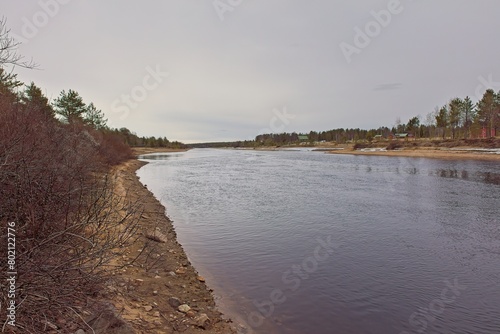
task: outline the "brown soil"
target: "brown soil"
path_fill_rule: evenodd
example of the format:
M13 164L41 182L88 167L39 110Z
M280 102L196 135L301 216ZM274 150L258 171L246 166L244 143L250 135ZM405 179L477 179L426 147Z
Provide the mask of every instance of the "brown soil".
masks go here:
M146 163L136 160L130 160L114 168L112 172L115 181L117 193L126 197L129 202L139 202L143 210L139 225L140 240L124 250L122 254L117 254L116 265L125 265L124 269L117 270L112 279L106 285L105 298L111 301L122 318L132 326L136 333L236 333L228 320L224 320L221 313L217 310L211 290L207 286L190 263L182 247L177 241L172 222L165 216L165 208L139 180L134 172ZM166 149L141 149L134 152L140 154L160 151L165 153ZM187 304L192 310L180 312L176 300L171 298L177 298L181 304ZM138 256L135 262L131 261Z

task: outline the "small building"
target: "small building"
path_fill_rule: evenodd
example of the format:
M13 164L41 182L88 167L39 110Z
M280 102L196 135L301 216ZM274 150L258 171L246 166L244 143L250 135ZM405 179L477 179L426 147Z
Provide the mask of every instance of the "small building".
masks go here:
M407 139L409 136L409 134L407 133L397 133L394 135L396 139Z
M307 135L298 135L298 139L300 142L309 141L309 139Z

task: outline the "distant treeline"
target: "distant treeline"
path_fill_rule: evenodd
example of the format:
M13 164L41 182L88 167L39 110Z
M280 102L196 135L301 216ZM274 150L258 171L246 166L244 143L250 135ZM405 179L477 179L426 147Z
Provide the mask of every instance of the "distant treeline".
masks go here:
M457 98L452 99L446 106L438 107L432 112L428 113L424 119L419 116L411 117L407 123L402 123L398 117L394 126L367 130L361 129L346 129L342 128L319 132L313 131L306 133L294 133L264 134L256 136L254 145L284 145L307 142L311 143L324 141L329 142L335 142L340 144L351 142L391 139L397 134L404 134L414 138L434 138L438 137L455 139L462 138L466 139L473 138L486 138L493 137L497 134L500 127L500 92L496 93L489 88L478 103L474 104L469 97L463 99Z
M270 133L257 135L254 140L227 142L189 144L188 147L249 147L295 145L299 144L306 145L311 145L318 142L333 142L338 144L364 142L370 142L374 140L388 140L396 138L427 138L474 139L495 137L498 133L500 126L500 90L497 94L493 90L487 89L480 101L474 104L470 98L452 98L448 104L441 107L436 107L434 111L429 113L423 118L419 116L412 117L405 124L398 118L392 127L383 126L376 129L367 130L358 128L350 129L341 128L324 131L312 131L305 133Z
M126 128L121 128L119 129L114 129L113 132L118 135L122 137L125 143L131 147L158 147L163 148L182 149L188 147L184 143L176 141L171 142L165 137L140 137Z
M199 143L187 144L185 145L189 148L219 148L232 147L237 148L242 147L253 147L257 146L255 141L253 140L246 140L244 141L222 142L215 142Z

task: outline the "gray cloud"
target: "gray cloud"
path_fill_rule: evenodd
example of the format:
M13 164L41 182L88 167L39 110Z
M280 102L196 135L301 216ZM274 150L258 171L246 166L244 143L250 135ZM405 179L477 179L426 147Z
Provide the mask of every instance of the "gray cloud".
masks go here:
M369 44L353 54L349 64L340 47L344 43L355 45L357 27L363 32L375 21L374 14L388 9L388 0L362 0L354 2L281 0L271 1L259 0L243 1L221 20L211 1L152 1L147 3L128 0L93 1L73 0L58 8L54 15L47 15L47 22L39 15L35 35L20 47L20 52L41 64L43 71L18 70L20 79L27 82L34 80L51 97L56 97L62 89L75 89L88 101L103 109L113 126L125 127L144 135L166 136L170 139L188 141L245 139L254 137L260 129L268 127L275 108L286 107L297 116L284 131L325 130L338 127L375 127L392 124L398 116L404 121L418 114L424 115L456 96L475 96L479 76L493 75L494 81L500 81L500 45L495 43L500 26L497 14L500 10L500 3L495 0L473 2L465 0L417 1L401 0L402 11L370 38ZM148 68L158 65L171 75L154 89L147 91L147 96L125 116L112 108L113 102L142 84ZM3 1L2 8L12 32L22 37L27 24L42 10L38 2L20 2Z
M373 88L374 91L384 91L401 89L402 87L402 83L389 83L385 84L380 84Z

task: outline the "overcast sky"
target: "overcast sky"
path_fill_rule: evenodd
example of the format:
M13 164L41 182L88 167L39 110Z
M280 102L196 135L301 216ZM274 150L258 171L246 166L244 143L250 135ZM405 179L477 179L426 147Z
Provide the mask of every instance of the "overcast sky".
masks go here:
M63 90L73 89L80 93L86 103L92 102L105 113L111 126L128 128L140 135L165 136L171 140L189 142L252 139L262 130L291 131L327 130L340 127L369 128L394 125L397 116L404 122L416 115L425 115L455 96L476 98L489 86L500 91L500 44L497 39L500 29L500 0L358 0L354 1L258 0L177 0L147 1L115 0L47 0L35 1L1 0L1 10L12 33L22 42L20 53L40 64L40 70L16 70L22 82L34 81L52 100Z

